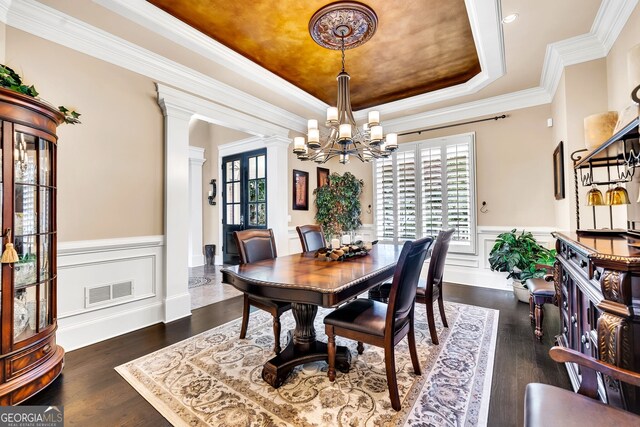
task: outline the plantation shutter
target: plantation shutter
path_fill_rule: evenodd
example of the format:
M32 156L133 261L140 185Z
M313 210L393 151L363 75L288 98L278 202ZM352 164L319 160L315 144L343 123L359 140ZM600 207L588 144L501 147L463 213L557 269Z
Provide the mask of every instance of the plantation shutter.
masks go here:
M417 237L416 216L416 173L415 150L410 151L404 151L396 153L397 185L397 199L396 203L397 209L397 234L399 239L414 239Z
M465 134L404 145L389 158L376 160L374 170L376 190L374 194L376 210L376 224L377 238L382 241L397 243L403 240L414 239L425 236L435 236L442 229L455 228L450 248L450 252L473 253L476 247L474 138L474 134Z
M468 143L456 144L446 146L447 172L446 178L447 196L447 215L446 220L448 228L454 227L456 231L453 236L452 240L466 243L470 242L471 234L471 215L470 211L471 205L470 199L471 193L470 170L470 148Z
M439 147L421 149L422 175L422 236L435 236L443 227L443 185L442 162L441 147Z
M392 158L386 158L375 161L375 177L376 191L375 195L376 201L376 228L378 239L385 240L393 239L394 235L395 214L394 213L394 183Z

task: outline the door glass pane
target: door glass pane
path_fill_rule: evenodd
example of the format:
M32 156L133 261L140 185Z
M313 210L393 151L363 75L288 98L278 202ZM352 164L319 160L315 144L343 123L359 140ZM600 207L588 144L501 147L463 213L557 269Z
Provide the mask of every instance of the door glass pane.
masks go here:
M258 180L258 200L261 201L266 201L266 179L262 179Z
M233 181L233 163L231 162L227 162L226 165L226 180L229 181Z
M15 136L16 137L14 152L14 164L15 182L36 184L36 140L35 136L27 135L16 131Z
M258 156L257 160L258 166L258 171L257 178L264 178L265 176L266 163L266 158L263 154L262 156Z
M240 179L240 160L235 160L233 163L233 181L239 181Z
M47 233L52 231L51 224L51 214L50 210L51 204L51 198L52 190L44 188L40 188L40 211L40 228L39 233Z
M252 225L257 225L257 211L256 204L249 204L249 224Z
M249 160L249 179L255 179L256 177L257 172L256 161L256 157L250 157Z
M29 286L31 287L20 289L16 289L14 296L14 327L13 334L14 342L18 342L33 336L36 332L36 324L37 320L36 311L36 286Z
M39 280L42 281L48 279L50 276L50 272L51 264L50 266L51 243L51 239L50 235L40 235L40 249L39 253L40 261L40 267Z
M240 182L237 182L233 184L233 203L240 203L241 194L240 189Z
M226 223L229 224L234 224L233 211L233 205L228 203L227 208Z
M15 191L14 205L15 213L15 235L21 235L36 234L36 210L35 201L36 187L29 185L15 184Z
M258 225L266 225L266 205L265 203L262 203L258 204Z
M256 184L257 184L255 180L249 182L249 202L253 202L257 201L257 191Z
M240 204L235 204L233 205L234 209L234 224L239 224L241 223L241 219Z
M14 284L16 288L25 286L36 282L36 271L35 236L27 236L23 237L16 237L14 240L14 245L18 255L19 260L13 265L14 273Z
M47 282L40 285L40 312L38 317L39 319L39 326L40 330L51 324L49 317L49 289L51 285L51 282Z
M51 175L52 174L51 155L51 142L44 139L39 139L39 184L48 186L52 185Z

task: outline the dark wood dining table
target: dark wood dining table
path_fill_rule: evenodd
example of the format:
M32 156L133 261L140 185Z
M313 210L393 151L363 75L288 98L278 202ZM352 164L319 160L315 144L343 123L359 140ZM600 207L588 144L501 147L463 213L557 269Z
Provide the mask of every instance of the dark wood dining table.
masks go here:
M222 281L232 285L239 290L254 296L292 303L292 313L296 323L288 344L283 351L265 363L262 373L262 378L275 388L280 387L295 367L302 364L320 360L327 360L327 343L317 340L314 322L319 306L326 307L335 307L353 298L388 279L393 275L402 247L397 245L376 244L366 256L350 258L343 261L327 261L323 258L316 258L313 252L300 253L247 264L227 267L222 269ZM336 352L336 368L347 373L350 367L351 355L346 347L338 346Z

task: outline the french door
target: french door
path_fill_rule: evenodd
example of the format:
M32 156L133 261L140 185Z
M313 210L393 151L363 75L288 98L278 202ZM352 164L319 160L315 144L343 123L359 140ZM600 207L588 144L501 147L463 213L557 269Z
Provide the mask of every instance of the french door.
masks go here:
M267 200L266 149L253 151L229 156L222 158L222 175L223 217L222 221L223 239L223 263L228 264L239 264L239 253L232 232L246 229L267 228Z

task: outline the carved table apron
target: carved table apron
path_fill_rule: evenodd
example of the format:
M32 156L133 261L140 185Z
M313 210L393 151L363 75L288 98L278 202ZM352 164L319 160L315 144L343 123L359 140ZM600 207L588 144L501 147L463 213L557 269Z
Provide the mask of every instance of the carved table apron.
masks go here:
M313 252L297 254L222 269L223 281L250 295L292 303L292 313L296 322L296 327L290 334L289 344L283 351L265 363L262 374L263 379L275 388L281 386L291 372L296 366L314 361L327 360L327 344L317 340L314 322L318 307L334 307L357 296L392 276L401 250L401 246L377 244L368 255L339 262L315 258ZM343 372L348 372L350 365L350 353L346 347L338 346L336 350L336 367Z

